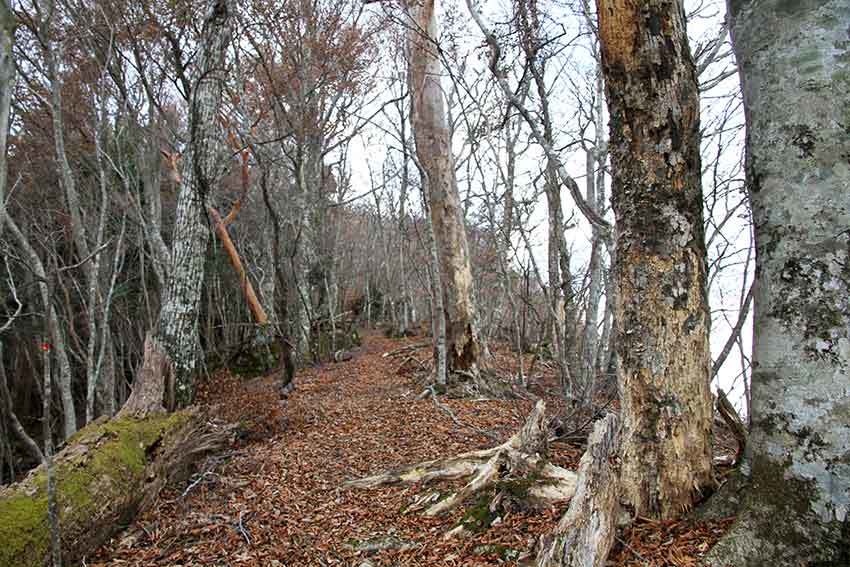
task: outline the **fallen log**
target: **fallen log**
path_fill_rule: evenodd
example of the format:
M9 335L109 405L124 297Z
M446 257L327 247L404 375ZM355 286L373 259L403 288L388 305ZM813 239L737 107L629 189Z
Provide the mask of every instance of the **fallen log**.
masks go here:
M63 557L68 565L74 565L93 552L139 512L149 506L167 483L185 480L192 473L193 465L207 455L220 450L233 442L235 428L210 421L199 408L171 414L150 414L143 418L127 416L93 422L69 439L67 446L55 456L54 465ZM47 563L50 551L50 536L47 513L46 471L41 465L20 482L0 489L0 567L41 567Z
M391 351L385 352L382 354L382 358L394 357L414 351L422 349L430 346L432 342L428 341L421 342L403 346L398 348Z

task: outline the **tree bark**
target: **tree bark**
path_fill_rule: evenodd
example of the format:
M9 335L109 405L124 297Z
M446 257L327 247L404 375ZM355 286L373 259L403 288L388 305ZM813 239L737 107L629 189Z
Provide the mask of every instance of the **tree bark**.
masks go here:
M577 488L568 509L560 521L553 535L545 538L536 562L537 567L604 567L616 534L616 515L618 508L618 470L610 457L618 452L617 418L612 413L596 424L588 440L588 446L579 464Z
M818 3L743 0L729 4L733 44L740 70L747 130L746 173L754 219L756 262L751 428L744 471L752 483L737 522L710 554L708 564L748 567L759 565L850 565L850 539L848 535L850 499L850 393L847 374L850 367L850 207L848 203L850 139L850 7L843 0L828 0Z
M713 488L711 441L712 412L709 385L710 358L708 341L710 319L707 304L700 161L699 108L695 70L687 42L682 1L649 0L639 3L622 0L597 0L603 69L610 114L610 142L613 171L612 198L617 220L615 338L622 412L621 497L630 514L669 519L682 515L706 489Z
M175 371L177 401L182 404L190 404L194 394L193 375L196 365L198 345L197 321L204 271L204 263L209 236L204 206L219 174L216 149L219 143L219 127L218 120L224 84L224 65L226 48L231 38L229 0L212 0L208 8L200 42L196 72L190 100L189 117L190 140L184 157L169 270L159 318L158 340L171 360Z
M109 421L97 420L77 433L66 448L56 455L54 461L62 556L68 564L74 564L93 552L119 530L138 512L151 504L165 484L188 478L192 465L206 455L221 449L232 442L232 428L214 424L198 411L187 411L169 415L156 414L140 420L130 417L117 418ZM0 567L43 567L51 555L47 497L45 485L46 472L43 465L30 473L22 482L2 488L0 495Z
M427 187L430 197L431 221L439 255L446 321L447 365L449 370L477 371L481 350L476 318L474 290L464 219L455 177L449 130L440 82L441 67L437 51L437 26L434 0L424 0L424 2L409 4L409 11L412 21L407 38L409 61L409 82L412 99L411 117L418 160L427 175Z
M0 237L4 228L4 219L6 212L7 161L6 157L7 149L7 138L9 125L11 104L11 94L15 86L16 76L13 54L14 32L16 19L8 0L0 0Z

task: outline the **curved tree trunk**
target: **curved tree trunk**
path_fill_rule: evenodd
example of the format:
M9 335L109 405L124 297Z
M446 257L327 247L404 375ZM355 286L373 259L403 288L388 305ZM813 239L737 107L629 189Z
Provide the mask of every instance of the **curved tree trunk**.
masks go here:
M747 124L747 181L753 209L756 245L755 332L752 385L752 422L747 455L752 484L740 516L729 534L713 549L709 562L713 565L850 565L850 389L847 378L850 365L850 175L850 5L841 0L806 3L743 0L729 4L733 42L740 69Z
M446 320L446 338L449 370L477 371L481 348L478 332L474 290L464 218L456 183L449 130L440 83L441 67L437 51L437 29L434 0L426 0L421 3L411 3L409 7L412 23L408 31L409 81L412 100L411 115L417 156L427 177L426 185L430 196L431 220L439 254Z
M707 305L700 160L699 107L695 69L688 46L682 1L649 0L639 3L622 0L597 0L604 77L610 113L613 176L612 197L618 225L616 248L616 343L623 424L621 482L622 500L631 514L673 519L690 508L703 489L713 488L711 444L712 409L709 385L710 356L708 343L710 319Z

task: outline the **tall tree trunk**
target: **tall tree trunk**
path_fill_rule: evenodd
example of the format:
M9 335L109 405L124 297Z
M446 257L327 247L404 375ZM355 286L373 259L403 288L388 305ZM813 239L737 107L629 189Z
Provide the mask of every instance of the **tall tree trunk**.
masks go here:
M410 3L409 10L413 23L408 32L407 40L409 59L409 82L412 99L411 114L417 157L427 177L427 189L430 196L431 220L439 254L446 321L447 362L449 370L477 371L481 349L477 326L474 290L464 220L455 177L449 130L440 82L441 67L437 50L437 27L434 0L425 0L421 3Z
M694 64L688 47L682 1L652 0L636 3L624 0L597 0L603 69L610 112L613 204L618 224L616 247L616 343L623 426L621 454L622 500L630 514L673 519L692 506L703 490L713 487L711 443L712 412L709 385L709 316L706 293L706 271L700 175L699 105Z
M7 162L6 155L11 103L11 94L15 84L16 76L13 55L14 32L16 19L8 0L0 0L0 235L2 235L6 210L6 201L5 192L7 181Z
M586 385L588 402L592 400L594 383L596 378L596 361L599 342L599 314L603 283L603 260L602 256L604 243L598 227L592 226L591 254L588 269L588 295L582 345L581 368L579 379L581 383ZM593 147L586 149L586 193L588 205L601 217L605 207L605 163L607 159L607 141L604 125L604 84L600 62L597 68L595 99L592 116L595 122L595 138ZM599 61L598 44L594 43L592 52L595 60Z
M746 154L747 180L754 218L756 253L751 433L748 448L752 485L736 524L712 552L711 564L750 567L758 565L850 565L850 388L847 383L850 366L850 168L847 161L850 151L850 7L844 0L803 3L742 0L729 5L733 43L741 74L747 130Z
M426 222L426 240L429 250L431 285L431 303L432 335L433 335L436 382L444 387L448 382L447 369L446 321L445 317L443 283L441 278L438 248L431 224ZM422 196L426 214L430 215L430 201L427 190L423 187Z
M560 372L560 379L566 395L572 399L575 392L573 382L569 354L570 346L566 336L567 332L566 325L567 306L564 289L570 276L569 272L562 273L560 260L563 230L563 216L559 181L554 164L549 163L545 175L545 192L547 200L548 226L548 241L547 264L549 299L549 318L552 326L546 331L553 330L552 349L557 361Z
M164 348L174 367L176 382L176 398L179 403L188 404L193 398L193 375L196 365L198 342L197 324L206 252L209 236L204 205L216 181L219 170L216 149L219 143L218 120L224 83L224 64L226 48L231 38L229 0L212 0L206 14L200 44L193 88L190 98L189 119L190 138L184 159L173 238L170 265L159 320L158 342Z

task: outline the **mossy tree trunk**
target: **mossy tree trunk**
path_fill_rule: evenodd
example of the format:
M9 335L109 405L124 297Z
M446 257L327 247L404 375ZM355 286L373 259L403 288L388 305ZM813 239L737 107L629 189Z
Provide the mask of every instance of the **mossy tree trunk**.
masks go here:
M744 471L751 479L738 520L727 536L712 550L708 563L741 567L768 565L850 565L850 379L850 163L850 4L843 0L801 2L740 0L729 3L733 43L741 75L747 131L746 154L747 180L754 218L756 265L751 429Z
M706 291L706 269L700 158L699 105L695 70L687 39L682 1L648 0L638 3L622 0L597 0L603 71L610 114L610 146L613 172L612 199L617 220L615 338L622 414L621 457L621 500L630 514L669 519L686 512L705 490L713 489L711 442L712 411L710 390L709 315Z

